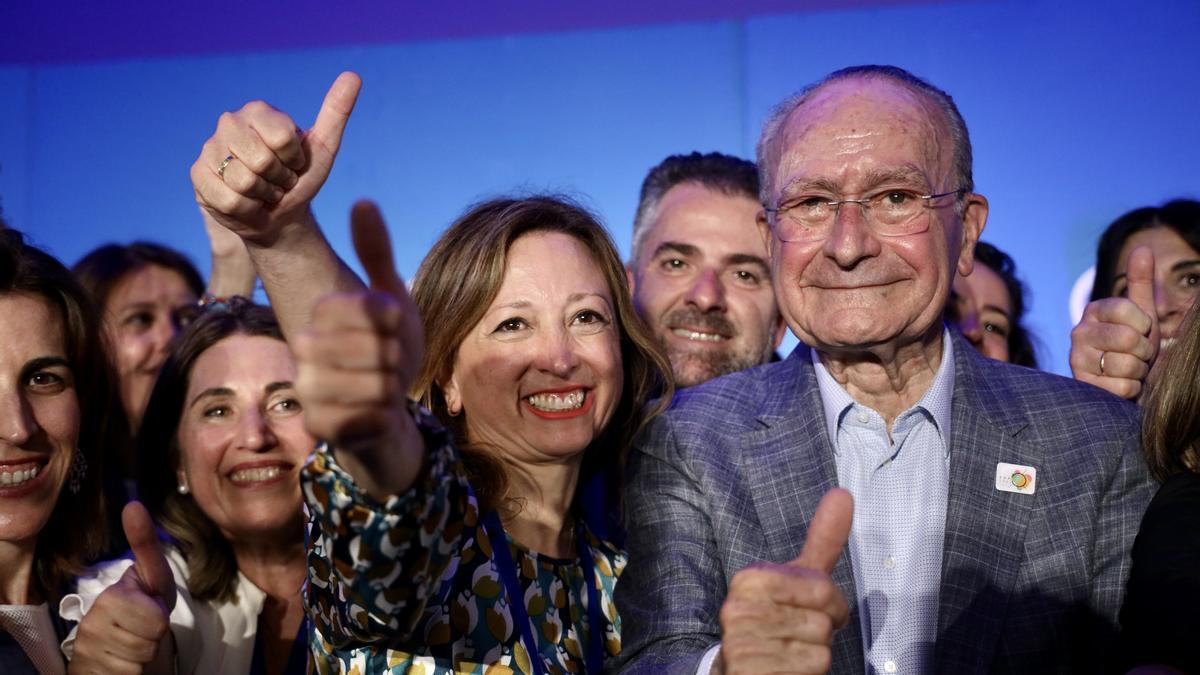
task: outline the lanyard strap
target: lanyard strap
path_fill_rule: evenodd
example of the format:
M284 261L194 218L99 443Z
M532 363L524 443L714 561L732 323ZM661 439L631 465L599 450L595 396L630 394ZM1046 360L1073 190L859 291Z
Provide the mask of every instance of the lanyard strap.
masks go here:
M492 547L494 559L509 599L510 610L514 624L519 631L535 675L545 675L545 669L538 643L534 638L531 621L525 605L524 594L517 576L517 568L509 551L508 540L496 512L491 511L484 516L483 523ZM578 558L583 570L588 599L589 637L585 663L586 673L601 673L603 666L603 641L604 625L599 592L596 582L595 564L582 525L578 525L576 529Z

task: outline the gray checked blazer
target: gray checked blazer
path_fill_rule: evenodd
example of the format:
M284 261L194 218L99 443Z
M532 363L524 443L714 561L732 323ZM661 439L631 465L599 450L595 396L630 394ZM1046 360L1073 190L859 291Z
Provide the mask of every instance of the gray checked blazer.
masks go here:
M953 330L956 371L952 408L948 498L935 662L938 673L1097 672L1105 668L1129 571L1129 551L1154 487L1140 455L1138 408L1087 384L985 358ZM653 422L632 452L626 496L629 563L617 586L616 602L622 617L623 654L614 665L622 672L693 673L705 651L720 640L719 611L733 574L755 561L787 562L798 555L818 500L838 479L809 350L801 345L784 361L725 376L678 393L668 412ZM846 552L832 574L851 606L850 624L834 636L832 673L864 673L865 667L852 568ZM995 489L997 462L1034 466L1038 470L1035 494L1016 494Z

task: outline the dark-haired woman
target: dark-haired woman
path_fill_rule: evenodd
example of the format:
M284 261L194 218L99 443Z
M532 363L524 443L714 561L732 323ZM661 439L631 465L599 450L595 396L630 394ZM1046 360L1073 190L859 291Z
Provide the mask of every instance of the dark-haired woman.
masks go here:
M53 610L69 581L99 552L106 539L101 450L109 434L106 414L114 389L101 336L99 319L87 294L64 266L47 254L27 244L16 230L0 230L0 671L13 674L66 672L58 644L65 632Z
M103 311L114 363L120 382L121 401L132 435L138 430L151 391L172 340L194 312L206 289L203 277L184 253L156 243L139 241L128 245L106 244L88 253L75 264L73 271ZM205 217L212 256L212 276L208 288L210 297L249 296L253 290L254 272L243 244L237 236Z
M1022 322L1027 310L1028 293L1016 273L1016 265L1011 257L991 244L978 242L975 249L975 266L971 274L966 276L956 275L947 309L947 317L980 352L991 358L1033 368L1038 368L1033 336Z
M1157 207L1138 208L1125 214L1107 227L1098 244L1095 278L1090 302L1081 321L1072 332L1070 363L1074 376L1125 398L1136 399L1142 394L1145 379L1159 354L1169 349L1175 340L1183 317L1200 294L1200 201L1178 199Z
M1200 304L1192 308L1177 333L1177 344L1165 354L1143 407L1142 446L1152 473L1163 483L1146 511L1132 550L1132 569L1120 618L1127 667L1150 665L1168 666L1177 670L1152 672L1200 673L1200 654L1195 643L1200 633L1200 453Z
M183 253L155 243L141 241L126 245L108 244L91 251L76 263L72 270L100 308L111 359L117 378L121 404L113 421L114 429L125 433L125 439L115 439L108 449L106 490L109 500L109 529L111 540L105 551L111 557L127 549L119 516L124 503L136 495L134 479L133 439L139 429L152 388L169 351L172 340L196 312L199 299L248 295L253 291L255 275L244 245L237 236L205 217L212 255L212 276L207 295L201 274Z
M133 433L138 428L156 378L165 358L171 340L193 312L204 290L203 277L184 254L156 243L139 241L128 245L108 244L91 251L77 262L73 270L104 312L105 326L113 352L113 363L120 379L121 403Z
M303 414L294 392L295 364L270 310L237 300L206 309L175 341L149 404L139 443L139 492L151 514L170 538L167 556L179 588L162 649L176 648L175 673L301 673L306 665L306 634L300 590L305 576L305 566L299 472L316 443L303 427ZM63 600L63 618L82 621L77 633L64 644L64 650L95 665L112 656L109 646L136 642L114 617L129 615L147 606L128 597L129 588L113 587L132 563L128 559L101 565L80 580L78 593ZM120 659L122 668L150 662L144 651Z

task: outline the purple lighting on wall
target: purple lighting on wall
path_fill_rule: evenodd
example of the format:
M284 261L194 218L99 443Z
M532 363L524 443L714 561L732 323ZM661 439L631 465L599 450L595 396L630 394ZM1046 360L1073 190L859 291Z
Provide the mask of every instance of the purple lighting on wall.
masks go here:
M604 2L545 0L461 0L451 3L372 0L342 3L319 0L294 0L286 3L225 0L166 2L147 0L126 0L122 2L42 2L38 0L9 0L0 4L0 22L5 37L0 42L0 63L28 65L210 54L227 54L561 31L748 18L752 16L909 5L943 4L935 0L658 0L611 0Z

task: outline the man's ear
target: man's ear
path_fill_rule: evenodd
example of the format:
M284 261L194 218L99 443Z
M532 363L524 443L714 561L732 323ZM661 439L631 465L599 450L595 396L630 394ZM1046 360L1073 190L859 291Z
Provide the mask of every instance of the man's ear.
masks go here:
M756 215L756 224L768 254L768 264L773 266L772 261L775 255L773 249L775 240L772 234L765 209L760 209ZM787 325L777 305L773 341L773 349L778 350L787 329ZM778 297L775 302L778 303Z
M774 253L773 249L774 243L774 238L772 235L766 212L764 209L760 209L756 215L756 224L759 230L759 234L768 253L768 258L774 258Z
M773 349L777 351L787 330L787 325L782 315L777 313L775 330L773 342Z
M959 274L963 276L969 275L973 269L974 259L974 249L985 227L989 211L989 205L985 196L970 192L966 197L962 219L961 246L956 268Z

